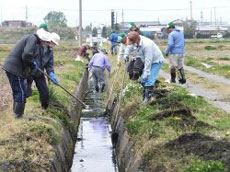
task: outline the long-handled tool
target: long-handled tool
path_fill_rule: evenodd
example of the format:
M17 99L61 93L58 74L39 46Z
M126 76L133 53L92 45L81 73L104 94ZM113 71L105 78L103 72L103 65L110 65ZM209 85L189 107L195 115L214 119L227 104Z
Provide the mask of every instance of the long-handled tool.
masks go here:
M80 103L87 109L89 109L89 106L87 105L78 98L72 94L62 86L59 84L55 84L61 88L67 93L75 99ZM49 75L39 68L37 68L38 70L46 76L52 81L53 81L53 80Z

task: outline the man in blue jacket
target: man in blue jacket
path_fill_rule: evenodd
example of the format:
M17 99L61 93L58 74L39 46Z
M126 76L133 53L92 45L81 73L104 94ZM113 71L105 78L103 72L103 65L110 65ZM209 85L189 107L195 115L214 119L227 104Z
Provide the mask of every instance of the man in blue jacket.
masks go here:
M168 37L168 45L165 51L165 55L167 56L169 55L170 68L171 78L171 82L174 83L176 82L176 69L178 69L180 74L179 83L183 84L186 83L186 80L183 65L184 67L184 55L185 49L184 51L185 43L184 36L183 32L176 28L173 22L170 22L167 26L167 30L169 34Z
M117 42L118 38L118 34L114 31L113 32L110 36L109 39L111 43L111 48L110 48L112 56L113 54L117 55L117 47L118 43Z

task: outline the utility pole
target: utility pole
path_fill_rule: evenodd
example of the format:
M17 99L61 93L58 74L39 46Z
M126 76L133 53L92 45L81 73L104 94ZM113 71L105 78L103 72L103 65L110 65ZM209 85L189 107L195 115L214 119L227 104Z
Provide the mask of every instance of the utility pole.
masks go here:
M217 23L216 16L216 7L214 7L214 17L215 25L217 24L216 21Z
M0 4L1 6L1 22L0 26L2 26L3 13L3 9L2 4Z
M211 8L210 15L210 22L212 25L212 10Z
M193 20L193 16L192 9L193 11L192 6L192 0L190 0L190 19Z
M200 16L201 14L200 18L201 22L200 20L201 25L203 22L203 12L201 10L201 12Z
M122 28L123 30L122 31L124 32L124 27L125 29L124 22L124 9L122 9Z
M28 16L28 7L26 5L25 10L25 20L27 24Z
M79 46L83 45L82 44L82 0L79 0Z

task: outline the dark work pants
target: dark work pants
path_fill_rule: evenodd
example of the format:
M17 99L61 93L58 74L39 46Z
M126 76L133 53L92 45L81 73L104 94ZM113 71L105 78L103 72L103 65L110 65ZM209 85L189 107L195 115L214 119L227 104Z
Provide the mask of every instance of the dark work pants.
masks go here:
M25 103L26 103L26 99L25 86L25 79L12 74L8 72L6 72L8 79L9 79L10 85L12 89L12 91L14 102Z
M49 90L47 85L45 76L43 74L42 76L37 78L35 77L27 79L27 86L26 93L27 97L31 96L32 94L31 85L32 87L32 82L35 81L36 86L38 89L40 97L40 100L42 108L46 109L48 107L49 101Z
M94 87L99 89L100 91L101 89L105 84L104 78L104 74L103 69L99 67L93 66L92 69L92 75L94 83Z

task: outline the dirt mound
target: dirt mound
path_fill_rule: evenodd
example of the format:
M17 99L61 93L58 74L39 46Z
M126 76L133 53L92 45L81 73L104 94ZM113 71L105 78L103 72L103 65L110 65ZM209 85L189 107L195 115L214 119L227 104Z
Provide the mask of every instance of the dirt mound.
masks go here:
M174 120L171 120L169 124L170 125L174 125L174 126L178 125L183 126L193 126L194 128L203 127L211 127L210 125L204 122L198 120L192 115L192 111L187 107L185 106L181 108L171 109L167 109L163 111L152 115L153 116L148 119L153 121L158 120L162 120L166 118L173 117L174 117Z
M194 121L195 117L191 115L193 114L192 113L190 109L186 107L178 109L166 109L165 111L157 113L158 114L153 114L153 116L149 119L152 120L160 120L164 118L171 117L181 117L183 119L188 119L186 118L193 119Z
M222 161L229 169L230 167L230 142L226 140L215 140L214 138L198 133L189 133L191 134L186 134L182 135L178 138L169 142L164 146L172 152L172 156L180 156L178 152L180 152L177 150L181 150L186 154L193 154L197 156L206 160L217 160Z

